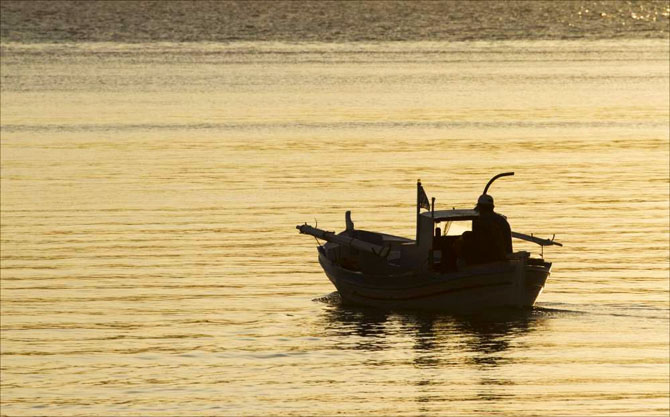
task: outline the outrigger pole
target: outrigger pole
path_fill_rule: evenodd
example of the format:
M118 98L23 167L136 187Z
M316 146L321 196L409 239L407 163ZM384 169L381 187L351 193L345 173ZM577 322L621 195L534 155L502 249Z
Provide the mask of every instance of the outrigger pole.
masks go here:
M366 252L382 257L387 257L390 252L390 246L386 247L374 244L358 239L349 236L338 234L313 227L306 224L296 226L300 233L309 235L344 246L350 247L358 250Z
M555 235L550 239L545 239L539 238L534 236L512 231L511 233L512 237L537 244L541 246L549 246L554 245L563 247L562 243L554 241Z

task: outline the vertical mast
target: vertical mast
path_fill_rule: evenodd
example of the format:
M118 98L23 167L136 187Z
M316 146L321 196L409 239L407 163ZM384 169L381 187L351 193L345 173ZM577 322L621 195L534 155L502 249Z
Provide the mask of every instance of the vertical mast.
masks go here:
M419 233L420 235L419 226L420 205L421 187L421 183L419 178L417 181L417 186L416 207L416 237L415 235L416 241L417 246L419 242Z

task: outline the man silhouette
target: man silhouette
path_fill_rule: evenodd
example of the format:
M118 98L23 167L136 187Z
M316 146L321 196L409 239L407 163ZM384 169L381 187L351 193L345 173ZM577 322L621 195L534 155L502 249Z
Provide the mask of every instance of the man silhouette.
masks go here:
M489 194L484 194L479 197L475 210L479 211L479 216L472 223L472 229L477 256L479 262L488 262L505 260L508 254L513 252L511 232L511 228L505 217L493 211L494 207L494 200Z

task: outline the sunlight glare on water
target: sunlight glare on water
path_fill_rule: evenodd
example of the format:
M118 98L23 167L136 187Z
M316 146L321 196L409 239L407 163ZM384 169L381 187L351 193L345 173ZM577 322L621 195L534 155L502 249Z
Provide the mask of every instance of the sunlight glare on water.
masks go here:
M616 40L365 43L292 43L270 42L124 44L120 43L38 44L2 43L2 346L2 413L9 415L474 415L667 415L669 390L668 193L668 45L666 40ZM555 267L535 310L492 313L467 317L343 308L317 262L316 242L294 230L304 221L332 231L344 229L344 210L352 210L357 228L413 236L415 183L419 177L439 208L471 208L490 176L507 170L517 175L497 181L490 191L516 231L550 237L553 233L566 246L545 250ZM516 241L516 247L537 253L537 248Z

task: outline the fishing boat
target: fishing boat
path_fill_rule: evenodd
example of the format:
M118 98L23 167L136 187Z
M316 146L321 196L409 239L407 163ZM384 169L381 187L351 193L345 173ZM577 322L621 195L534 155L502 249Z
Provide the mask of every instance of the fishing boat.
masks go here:
M509 230L509 250L497 257L475 256L480 248L476 245L466 245L468 238L473 238L478 222L483 221L484 215L479 205L474 209L435 210L435 198L431 205L419 180L417 186L416 233L415 240L383 233L356 229L349 210L345 214L346 229L338 234L305 224L296 226L300 233L314 236L318 243L318 260L328 278L338 290L343 303L389 309L410 309L464 312L473 312L490 308L507 307L527 308L532 306L542 291L553 264L544 259L544 246L563 246L553 238L545 239ZM527 251L511 251L511 237L538 244L542 249L540 256L533 256ZM490 201L492 212L493 200L486 192L497 178L514 175L513 171L495 175L488 183L477 203ZM449 234L449 229L466 230L463 234Z

